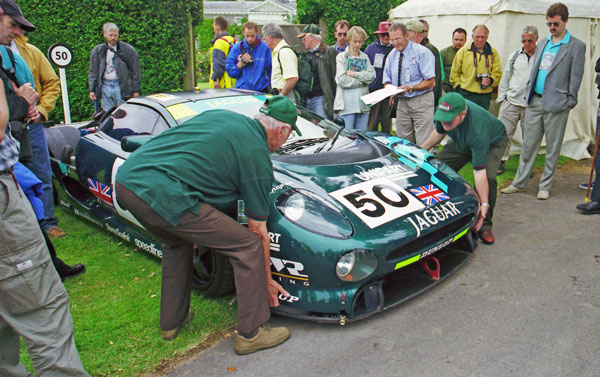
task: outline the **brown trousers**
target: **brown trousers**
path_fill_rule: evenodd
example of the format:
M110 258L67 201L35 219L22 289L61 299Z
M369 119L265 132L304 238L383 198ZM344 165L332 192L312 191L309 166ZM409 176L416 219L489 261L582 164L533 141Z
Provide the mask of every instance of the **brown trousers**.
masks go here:
M179 326L185 318L189 309L193 266L193 243L210 248L229 257L234 271L236 293L238 304L238 333L250 334L269 319L270 311L267 295L266 271L263 247L259 237L233 219L207 204L201 205L198 216L186 210L175 228L170 225L146 203L129 190L116 182L115 188L120 206L129 210L144 227L161 240L163 253L160 326L162 330L172 330Z

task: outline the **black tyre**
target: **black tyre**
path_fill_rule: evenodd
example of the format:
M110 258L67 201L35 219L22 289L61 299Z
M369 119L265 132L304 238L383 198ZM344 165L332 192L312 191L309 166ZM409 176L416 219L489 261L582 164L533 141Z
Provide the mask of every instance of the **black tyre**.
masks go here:
M194 268L192 280L192 284L194 288L201 292L206 296L212 298L226 295L234 291L233 278L233 270L229 261L229 258L208 248L198 248L194 257Z

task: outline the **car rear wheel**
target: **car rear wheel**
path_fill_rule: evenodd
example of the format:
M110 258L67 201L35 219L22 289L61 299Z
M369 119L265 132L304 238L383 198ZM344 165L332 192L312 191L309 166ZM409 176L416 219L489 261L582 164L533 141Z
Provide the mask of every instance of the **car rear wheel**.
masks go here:
M194 268L192 280L192 286L208 297L218 297L226 295L233 292L233 270L229 261L229 258L209 248L198 248L195 253L194 258Z

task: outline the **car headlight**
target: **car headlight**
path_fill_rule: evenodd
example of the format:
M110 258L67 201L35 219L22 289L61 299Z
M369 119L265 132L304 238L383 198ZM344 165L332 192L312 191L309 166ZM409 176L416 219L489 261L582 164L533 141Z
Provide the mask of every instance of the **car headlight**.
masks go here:
M353 233L353 228L341 211L326 202L317 195L305 190L293 189L280 194L276 201L276 207L281 214L287 219L302 228L311 232L329 237L341 239L349 238Z
M373 273L377 267L378 263L376 256L371 252L367 250L354 250L342 256L338 261L336 265L336 274L339 279L345 281L350 281L355 282L364 279Z

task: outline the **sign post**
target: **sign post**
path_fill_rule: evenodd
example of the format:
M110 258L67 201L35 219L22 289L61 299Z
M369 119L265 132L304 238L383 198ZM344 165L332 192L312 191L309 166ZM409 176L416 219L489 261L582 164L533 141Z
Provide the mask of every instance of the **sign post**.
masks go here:
M73 56L71 49L65 44L58 43L51 46L48 51L48 57L53 64L59 67L59 72L63 105L65 124L71 123L70 111L66 78L65 67L71 64Z

